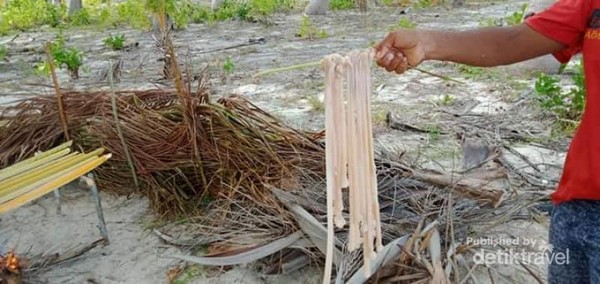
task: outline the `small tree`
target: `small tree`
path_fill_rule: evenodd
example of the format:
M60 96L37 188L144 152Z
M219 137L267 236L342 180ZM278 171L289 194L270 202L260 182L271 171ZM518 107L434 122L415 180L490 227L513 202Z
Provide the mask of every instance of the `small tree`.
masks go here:
M309 4L305 7L304 12L307 15L324 15L327 13L329 6L329 1L327 0L310 0Z
M73 15L75 13L82 10L82 0L70 0L69 4L69 8L68 12L69 16ZM57 1L61 1L59 0L54 0Z
M223 1L224 0L212 0L211 3L211 8L212 10L216 10L219 9Z

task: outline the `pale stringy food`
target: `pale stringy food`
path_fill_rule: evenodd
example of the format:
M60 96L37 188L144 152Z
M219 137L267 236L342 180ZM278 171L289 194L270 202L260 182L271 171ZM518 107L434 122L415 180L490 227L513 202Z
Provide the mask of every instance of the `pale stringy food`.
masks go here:
M344 209L342 189L348 187L349 199L349 235L347 247L349 251L355 251L362 243L365 274L370 275L370 262L376 257L376 251L381 251L382 243L378 196L371 123L370 98L372 89L370 68L374 58L372 50L352 51L345 56L334 54L325 57L322 62L322 67L325 74L326 144L328 238L324 282L328 283L331 276L334 231L333 224L340 229L347 224L343 214ZM344 78L347 87L344 95Z

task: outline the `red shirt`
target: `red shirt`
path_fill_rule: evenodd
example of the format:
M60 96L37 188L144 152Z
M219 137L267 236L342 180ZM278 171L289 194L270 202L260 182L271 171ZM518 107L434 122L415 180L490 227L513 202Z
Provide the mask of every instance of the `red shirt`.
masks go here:
M551 197L554 204L577 199L594 200L600 200L600 0L559 0L546 10L526 19L526 24L536 31L565 45L565 49L553 55L561 62L566 63L577 53L582 52L586 83L586 106L582 119L569 148L560 182L557 189Z

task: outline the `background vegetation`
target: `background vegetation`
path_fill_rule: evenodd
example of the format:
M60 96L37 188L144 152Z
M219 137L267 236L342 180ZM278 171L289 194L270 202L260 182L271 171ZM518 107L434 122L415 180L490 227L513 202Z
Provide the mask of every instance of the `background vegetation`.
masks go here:
M65 29L86 27L115 28L124 27L145 30L151 30L154 10L156 0L128 0L117 2L110 0L82 0L83 8L69 15L66 4L55 5L45 0L12 0L0 2L0 36L33 29L48 28L56 34L56 39L50 47L56 68L66 68L74 79L78 76L79 69L83 64L83 53L75 47L66 45L63 34ZM282 12L299 11L306 2L300 3L300 0L224 0L219 9L213 11L209 6L190 0L166 0L166 9L175 29L183 29L191 23L212 23L225 20L262 21L274 13ZM561 87L560 77L540 74L534 85L537 100L542 108L556 116L558 129L569 131L575 129L585 107L585 81L582 65L578 64L570 78L574 86L569 88ZM480 26L511 26L523 22L529 5L524 4L517 9L500 18L490 18L480 19ZM297 32L299 38L312 40L325 38L329 36L325 30L320 29L307 17L302 17ZM385 0L381 3L386 5L407 6L411 5L416 9L424 9L446 3L441 0ZM120 51L125 45L125 36L121 34L107 36L103 41L107 48ZM487 74L483 68L459 65L459 71L470 79L478 79ZM329 0L330 10L355 9L354 0ZM406 16L402 16L395 25L388 27L389 31L400 28L409 29L417 28L418 24ZM48 62L44 61L37 65L37 72L48 75L49 70ZM233 61L229 58L222 68L229 73L233 70ZM5 46L0 45L0 60L6 60L8 54Z

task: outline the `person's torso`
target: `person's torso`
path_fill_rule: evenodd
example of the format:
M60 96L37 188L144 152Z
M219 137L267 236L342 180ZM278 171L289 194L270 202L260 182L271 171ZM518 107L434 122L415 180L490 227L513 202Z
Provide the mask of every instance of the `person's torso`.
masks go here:
M584 34L581 48L585 73L586 99L586 108L579 128L572 142L559 188L552 198L556 202L567 201L577 199L600 200L600 1L593 0L597 2L592 9L587 29Z

